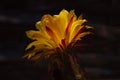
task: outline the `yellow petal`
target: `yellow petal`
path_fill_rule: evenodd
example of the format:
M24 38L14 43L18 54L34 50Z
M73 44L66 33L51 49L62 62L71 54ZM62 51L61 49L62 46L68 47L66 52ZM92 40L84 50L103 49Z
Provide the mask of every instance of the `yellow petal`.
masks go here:
M53 36L58 38L60 40L62 37L60 33L61 33L60 29L59 28L56 23L56 22L52 16L50 15L45 15L42 19L42 21L46 27L46 29L48 29L49 28L52 32L53 33L55 34L55 36L53 35L52 38ZM47 30L46 30L46 31L47 31Z
M70 30L70 33L69 44L73 38L77 33L82 26L81 25L85 22L86 22L85 18L84 20L77 20L74 22L73 23Z
M56 35L54 31L48 27L46 27L46 30L50 37L51 37L51 41L52 39L56 44L58 47L59 45L61 41L61 40L58 35Z
M68 16L69 12L67 10L63 9L59 14L60 15L55 15L53 16L56 24L56 27L60 30L59 35L60 33L60 38L63 39L64 39L65 35L65 30L67 26L68 22Z
M46 26L42 25L41 21L37 21L39 22L36 22L35 27L36 25L36 29L40 30L38 31L43 31L43 29L42 28Z
M73 40L77 41L75 40L79 40L83 37L89 34L91 34L91 32L84 32L80 34Z
M84 32L79 35L80 39L85 36L90 34L94 34L91 32Z
M77 18L80 20L82 20L83 16L83 14L82 14Z
M46 35L43 33L39 31L29 30L30 31L26 31L26 33L27 37L33 40L38 40L42 38L43 39L47 39L51 38L47 35Z
M71 28L73 23L76 19L77 18L74 12L74 10L71 10L68 15L68 21L65 32L65 37L66 45L70 44L69 43L70 36L71 32Z
M77 18L77 17L74 11L75 10L71 10L69 13L68 18L68 20L72 19L70 18L73 17L73 23Z
M50 49L55 47L56 45L50 42L51 41L48 42L44 40L40 39L42 40L36 41L35 41L29 44L26 48L26 50L30 49L32 46L37 47L39 49L47 48Z
M93 29L93 27L91 26L86 25L86 27L85 25L86 29Z
M36 28L38 29L40 33L49 38L50 38L47 32L46 31L46 26L43 21L39 21L37 22L36 23Z
M69 21L65 31L65 41L67 42L65 42L67 46L69 44L70 32L71 34L70 30L73 20L74 16L72 17L71 18Z
M75 42L78 38L79 41L79 36L85 28L85 26L80 26L82 27L77 26L79 27L77 31L76 33L75 31L76 35L75 33L71 41L71 42Z

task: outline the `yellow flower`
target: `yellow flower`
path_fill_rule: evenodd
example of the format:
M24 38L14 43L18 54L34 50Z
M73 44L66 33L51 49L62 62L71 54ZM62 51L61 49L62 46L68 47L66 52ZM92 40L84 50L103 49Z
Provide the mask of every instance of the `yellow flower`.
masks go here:
M26 50L31 49L29 48L33 47L35 48L27 52L24 57L28 57L28 59L34 60L38 60L42 58L49 58L53 56L56 56L58 52L59 53L62 55L67 48L70 47L74 47L74 43L75 44L77 40L81 40L81 36L82 37L86 35L91 33L89 32L84 32L82 31L86 28L88 28L91 26L82 25L87 21L84 19L82 19L82 15L80 15L77 19L77 17L74 12L74 10L71 10L69 13L67 10L63 9L58 15L54 15L52 16L48 14L44 15L41 20L36 23L36 29L38 30L30 30L26 32L26 33L28 37L29 38L33 40L35 40L27 46ZM53 59L56 60L57 60L57 58Z

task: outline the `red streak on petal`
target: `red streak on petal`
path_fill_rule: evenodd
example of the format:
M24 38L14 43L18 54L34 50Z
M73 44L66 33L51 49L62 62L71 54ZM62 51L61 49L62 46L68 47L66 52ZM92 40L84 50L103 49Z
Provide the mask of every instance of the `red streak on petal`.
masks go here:
M74 16L72 16L68 24L65 32L66 32L66 36L67 35L70 28L70 26L73 20Z
M32 37L34 38L35 37L39 37L39 35L37 34L33 34Z
M64 49L62 45L60 44L58 45L61 47L59 47L62 51Z
M35 34L31 36L33 37L37 36L35 35Z
M46 27L46 30L50 36L53 36L54 34L54 32L48 27Z
M83 26L77 33L72 40L75 40L80 33L85 29L85 26Z
M47 32L50 36L53 41L57 44L59 44L57 42L58 40L56 35L53 31L53 30L48 27L46 27L46 30Z
M65 39L62 39L61 42L64 47L66 46L65 41Z

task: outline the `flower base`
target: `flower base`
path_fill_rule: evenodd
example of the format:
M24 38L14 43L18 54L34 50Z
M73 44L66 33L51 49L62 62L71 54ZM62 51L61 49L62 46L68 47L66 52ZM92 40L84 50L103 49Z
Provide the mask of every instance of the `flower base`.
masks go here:
M53 73L54 80L85 80L84 75L83 77L83 73L80 69L79 64L78 64L72 60L74 59L70 57L72 56L69 57L69 62L66 62L70 64L65 64L64 67L63 67L59 69L56 63L54 66Z

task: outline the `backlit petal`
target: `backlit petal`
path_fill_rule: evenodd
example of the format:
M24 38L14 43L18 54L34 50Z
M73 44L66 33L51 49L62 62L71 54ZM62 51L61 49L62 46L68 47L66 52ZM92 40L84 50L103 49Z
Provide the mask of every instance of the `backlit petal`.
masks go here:
M84 20L77 20L74 22L73 23L70 30L70 33L69 44L75 35L76 35L80 28L84 27L80 25L82 25L85 21L86 22L85 18Z
M42 38L43 39L49 39L51 38L47 35L46 35L43 33L39 31L29 30L30 31L26 31L26 35L31 39L34 40L38 40Z
M68 16L69 12L63 9L59 14L60 15L55 15L53 16L56 24L57 30L58 28L60 30L59 35L60 33L60 38L63 39L64 39L65 35L65 31L68 23Z

